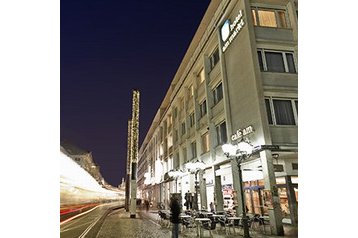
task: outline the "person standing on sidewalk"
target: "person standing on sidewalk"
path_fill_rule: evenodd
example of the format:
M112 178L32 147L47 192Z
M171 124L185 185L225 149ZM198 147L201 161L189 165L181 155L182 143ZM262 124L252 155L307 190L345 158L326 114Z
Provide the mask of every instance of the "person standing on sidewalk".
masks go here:
M180 221L179 216L181 211L180 210L180 205L178 199L172 196L170 204L171 216L171 222L173 223L172 234L172 238L178 238L179 228L179 223Z

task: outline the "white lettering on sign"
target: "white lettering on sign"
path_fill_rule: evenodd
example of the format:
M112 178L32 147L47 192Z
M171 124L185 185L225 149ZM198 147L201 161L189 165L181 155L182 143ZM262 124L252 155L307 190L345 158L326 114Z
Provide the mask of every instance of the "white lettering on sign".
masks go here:
M254 132L253 128L251 125L243 129L238 129L231 137L232 141L234 141L240 139L244 136Z
M242 17L243 15L242 10L240 10L233 23L231 24L230 25L230 35L228 36L227 32L228 20L226 21L222 27L221 31L222 35L222 38L224 41L222 49L223 54L229 46L236 37L241 30L245 24ZM225 37L223 37L223 33L225 33Z

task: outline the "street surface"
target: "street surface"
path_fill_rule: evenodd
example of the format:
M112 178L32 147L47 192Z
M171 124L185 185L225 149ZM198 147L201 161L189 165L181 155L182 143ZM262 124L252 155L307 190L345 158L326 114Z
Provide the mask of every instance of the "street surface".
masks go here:
M162 228L158 223L153 220L144 213L138 212L135 219L131 218L129 214L123 208L118 210L114 211L108 215L103 224L96 238L108 238L131 237L166 238L170 238L171 234L170 229L166 228Z
M126 237L135 238L171 238L171 228L159 224L158 217L158 212L151 210L148 213L143 210L137 210L136 217L135 219L130 218L130 214L123 209L118 209L109 213L98 232L96 238L122 238ZM242 237L242 235L237 234L228 234L218 225L216 230L212 232L212 238L223 238ZM181 232L179 232L179 237L197 237L196 228L192 228L190 229L185 229ZM298 237L296 228L288 227L284 227L285 233L285 237ZM281 238L283 237L265 235L255 232L250 232L251 238ZM209 231L205 230L201 237L210 237ZM241 230L240 234L242 234Z
M139 238L143 237L148 238L171 238L171 228L164 225L159 225L158 215L158 211L152 210L148 212L141 210L137 210L136 217L135 219L131 218L129 212L127 212L122 208L117 207L124 204L114 203L102 205L90 212L84 215L67 222L61 226L61 238L124 238L129 237L134 238ZM212 238L221 238L242 237L242 231L235 234L227 234L219 224L214 232L212 230ZM179 233L179 237L197 237L197 231L195 227L190 229L185 229ZM285 237L298 237L297 232L297 228L293 228L292 226L284 226L285 232ZM266 235L256 232L250 232L250 236L253 238L280 238L275 236ZM210 237L209 231L205 230L202 237Z
M114 203L103 204L98 206L89 212L65 223L60 225L60 238L75 238L90 237L93 233L96 227L101 225L100 222L104 219L106 214L110 209L114 207L118 207L121 203L116 202Z

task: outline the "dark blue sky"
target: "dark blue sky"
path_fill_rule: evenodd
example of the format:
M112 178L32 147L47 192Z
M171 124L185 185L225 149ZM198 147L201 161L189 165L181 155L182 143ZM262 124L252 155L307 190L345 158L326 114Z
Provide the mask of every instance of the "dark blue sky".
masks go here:
M66 139L86 150L92 151L95 162L101 167L101 172L106 181L116 187L125 175L127 136L127 122L131 115L132 88L137 88L141 91L140 114L140 143L142 142L156 112L184 55L209 4L210 0L161 0L143 1L135 0L131 1L105 0L61 0L61 61L61 117L60 124L61 139Z

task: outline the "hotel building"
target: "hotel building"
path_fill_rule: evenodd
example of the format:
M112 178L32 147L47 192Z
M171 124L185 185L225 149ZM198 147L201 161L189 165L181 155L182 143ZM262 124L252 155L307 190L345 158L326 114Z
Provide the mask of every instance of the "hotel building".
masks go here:
M191 192L197 200L198 209L207 209L212 201L217 211L235 208L237 212L242 213L241 196L243 192L248 213L268 215L272 234L283 235L282 221L297 224L298 184L298 77L297 73L298 35L297 23L298 1L294 0L212 0L175 75L140 148L138 163L138 193L141 198L150 200L154 205L163 204L168 208L170 194L177 193L181 194L183 207L185 194ZM226 143L236 144L243 139L250 142L254 149L250 157L241 163L243 186L239 182L237 160L228 158L223 152L222 145ZM204 162L200 168L194 169L189 166L198 161ZM181 171L180 176L172 176L170 171Z

